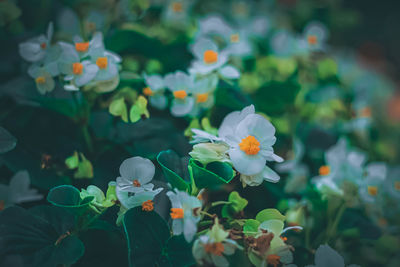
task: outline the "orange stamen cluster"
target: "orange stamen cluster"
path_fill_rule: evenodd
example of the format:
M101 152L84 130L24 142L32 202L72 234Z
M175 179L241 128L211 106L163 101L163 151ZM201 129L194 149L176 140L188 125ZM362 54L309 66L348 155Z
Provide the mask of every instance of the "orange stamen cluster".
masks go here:
M316 45L318 41L317 36L313 35L309 35L307 38L307 40L310 45Z
M154 210L154 204L152 200L148 200L142 203L142 210L145 211L149 212L150 211Z
M368 186L367 188L368 194L372 196L376 196L378 194L378 190L377 186Z
M173 94L175 98L179 99L183 99L187 96L187 92L184 90L177 90L179 91L174 91Z
M239 34L235 33L237 34L231 34L230 37L230 42L233 43L238 43L240 41L240 37Z
M75 43L75 47L76 51L81 52L86 52L89 48L89 42L83 42L79 43Z
M35 79L35 80L37 84L43 84L47 81L46 80L44 76L40 76Z
M208 98L208 94L206 93L202 94L197 94L196 98L196 102L198 103L202 103L206 102Z
M44 41L43 43L40 44L40 46L42 49L46 49L47 45Z
M239 145L240 149L246 153L248 155L257 155L260 150L260 144L258 140L253 136L247 136L246 138L242 139L242 141Z
M178 2L174 2L173 4L172 2L172 10L177 13L182 12L183 10L183 8L182 3Z
M143 88L143 94L147 96L149 96L153 95L153 92L150 87L147 87Z
M78 63L73 63L72 67L73 69L73 74L77 75L81 75L83 72L83 65L81 63L77 62Z
M106 57L99 57L96 61L96 65L101 69L106 69L108 65L108 58Z
M398 191L400 191L400 181L395 181L394 184L394 188Z
M326 176L324 175L329 175L330 173L330 167L326 165L322 166L319 168L319 175Z
M371 108L367 107L363 108L361 111L361 115L360 113L361 117L363 117L367 118L371 117L372 111L371 113Z
M204 247L206 252L210 254L213 254L217 256L222 256L222 254L224 251L224 245L220 242L214 242L216 243L205 244Z
M276 267L280 264L280 256L273 254L272 255L268 255L267 258L268 265L269 264L273 266Z
M134 187L140 187L141 185L141 184L136 178L133 182Z
M208 64L212 64L218 61L218 53L212 50L206 50L203 55L203 59L204 63Z
M184 216L184 210L181 208L171 208L171 212L170 215L172 219L182 219Z

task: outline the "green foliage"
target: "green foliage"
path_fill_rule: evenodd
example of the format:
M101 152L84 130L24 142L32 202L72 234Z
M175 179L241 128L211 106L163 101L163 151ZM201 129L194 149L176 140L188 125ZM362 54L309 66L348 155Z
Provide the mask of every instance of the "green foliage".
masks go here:
M186 160L181 159L173 150L161 151L157 157L157 160L160 165L167 180L172 186L174 188L176 188L182 191L190 191L190 182L188 181L189 175L187 171L187 165Z
M21 256L25 264L36 267L53 267L61 264L70 265L76 262L84 254L84 246L77 236L71 232L74 227L74 216L67 212L62 208L50 206L38 206L30 210L26 210L19 207L11 207L0 213L0 234L2 238L0 245L1 257L16 254Z
M73 186L69 185L62 185L52 188L49 192L47 198L48 202L56 206L61 207L75 209L82 209L88 206L94 198L93 196L88 196L82 199L80 193L80 191Z
M219 186L228 183L234 178L236 174L230 164L221 162L212 162L206 165L205 167L200 165L202 164L191 159L190 158L189 162L189 166L191 167L193 178L197 188L211 188Z
M222 216L225 217L233 217L235 214L240 212L247 206L248 202L246 199L241 197L238 192L234 191L229 194L228 201L231 204L227 204L223 206L222 211Z
M278 210L274 209L265 209L261 211L256 215L256 220L260 222L263 222L269 220L279 220L283 221L285 220L285 216L281 214Z
M7 130L2 127L0 127L0 153L5 153L15 148L17 141L15 137L10 134Z

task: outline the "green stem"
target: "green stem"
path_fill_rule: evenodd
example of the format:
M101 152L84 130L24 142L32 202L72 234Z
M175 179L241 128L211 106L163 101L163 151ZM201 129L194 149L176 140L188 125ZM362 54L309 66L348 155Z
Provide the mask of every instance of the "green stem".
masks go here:
M215 207L215 206L227 204L227 205L232 203L233 202L225 201L218 201L211 203L211 207Z
M327 243L335 236L337 231L337 227L341 219L343 214L347 207L345 202L343 202L339 209L335 218L335 219L332 224L328 229L326 238L325 243Z
M91 153L93 152L93 145L91 137L89 132L88 125L86 124L84 124L81 129L82 129L82 133L86 144L87 146L88 151Z

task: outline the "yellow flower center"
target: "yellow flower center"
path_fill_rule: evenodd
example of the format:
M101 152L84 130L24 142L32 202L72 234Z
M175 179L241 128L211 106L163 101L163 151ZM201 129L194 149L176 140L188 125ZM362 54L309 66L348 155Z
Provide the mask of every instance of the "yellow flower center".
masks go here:
M149 96L153 95L153 92L150 87L147 87L143 88L143 94L147 96Z
M86 52L88 50L89 46L89 42L82 42L80 43L75 43L75 47L76 51L81 52Z
M197 103L203 103L207 101L208 97L208 93L203 93L205 94L197 94L196 99Z
M395 183L394 181L394 188L398 191L400 191L400 181L396 181Z
M378 190L377 186L368 186L367 188L368 194L372 196L376 196L378 194Z
M182 12L183 10L183 8L182 3L178 2L173 2L172 5L172 10L177 13Z
M81 63L77 62L78 63L73 63L72 67L73 69L73 74L77 75L81 75L83 72L83 65Z
M40 76L35 79L35 80L37 84L43 84L47 81L46 80L44 76Z
M307 38L307 40L310 45L314 45L317 44L318 40L316 36L314 35L309 35Z
M142 203L142 209L143 211L147 211L148 212L153 210L154 208L154 204L152 200L148 200Z
M174 97L180 99L184 99L187 95L186 91L184 90L177 90L179 91L174 91L173 93Z
M253 136L247 136L246 138L242 139L242 141L239 145L240 149L246 153L248 155L256 155L260 150L260 144L258 140Z
M100 69L104 69L107 68L108 62L108 58L106 57L100 57L96 60L96 64Z
M329 175L330 173L330 167L326 165L322 166L319 168L319 175L326 176L324 175Z
M210 254L213 254L218 256L222 256L222 254L224 251L224 245L220 242L214 242L216 243L205 244L204 247L205 251Z
M171 208L171 212L170 215L172 219L180 219L184 217L184 210L181 208Z
M134 187L140 187L141 185L141 184L136 178L133 182Z
M218 61L218 53L212 50L206 50L203 55L203 59L204 63L208 64L212 64Z
M269 264L273 266L276 267L280 264L280 256L273 254L272 255L268 255L267 258L268 265Z
M235 33L237 34L231 34L230 37L230 42L233 43L238 43L240 41L240 37L239 34Z

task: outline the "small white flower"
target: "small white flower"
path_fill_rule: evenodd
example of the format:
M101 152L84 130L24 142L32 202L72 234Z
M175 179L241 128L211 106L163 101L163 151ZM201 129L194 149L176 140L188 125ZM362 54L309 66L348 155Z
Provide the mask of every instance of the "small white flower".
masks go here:
M324 50L325 46L326 46L325 43L328 37L328 31L326 27L321 23L316 21L312 21L306 26L303 33L303 37L309 51L313 51Z
M199 114L202 109L207 109L211 108L214 104L215 97L214 96L214 92L217 86L218 82L218 77L215 75L209 75L193 82L193 86L192 90L191 90L195 99L195 103L191 113L192 116L195 117Z
M35 78L35 83L38 90L41 94L44 94L53 91L55 87L55 82L50 72L44 67L40 67L36 65L34 65L28 69L28 73L34 80Z
M233 32L233 30L231 27L221 16L217 15L210 15L208 16L198 20L198 32L196 38L196 39L207 38L213 39L214 37L219 38L223 38L226 43L230 42L229 38L229 34Z
M229 53L225 50L219 51L218 47L213 41L203 38L199 38L196 42L191 48L192 52L196 58L192 63L189 72L194 74L205 75L210 73L214 71L218 71L221 76L228 79L233 79L237 78L241 75L238 70L232 66L225 66L228 60ZM227 70L226 67L230 67Z
M97 52L93 52L91 55L91 61L98 66L98 71L94 79L94 80L99 81L105 81L113 79L114 77L118 75L118 63L122 62L121 61L121 58L113 53L103 50L99 49Z
M193 244L192 252L194 257L198 264L203 265L207 264L212 265L219 267L228 267L229 263L225 256L233 255L236 249L242 249L234 240L228 239L229 233L224 230L219 224L217 220L211 230L205 235L200 236Z
M385 193L384 188L384 184L386 177L387 171L387 167L385 163L374 162L369 164L366 168L366 174L361 183L359 189L359 195L361 199L365 202L370 203L375 203L380 200L381 200Z
M145 82L146 86L143 90L143 94L147 96L149 99L150 104L154 107L159 109L163 109L166 108L167 104L168 104L166 96L164 95L165 83L163 78L159 75L144 75Z
M80 58L78 52L73 47L69 45L65 45L61 43L60 46L62 47L63 51L60 58L58 66L61 73L66 75L64 79L67 81L73 81L76 86L80 87L87 84L95 78L97 73L99 69L97 65L88 60L84 60L83 62L80 62Z
M162 20L165 24L180 28L187 26L190 21L189 11L193 3L193 1L183 0L170 0L163 6L165 7L162 14Z
M175 188L175 192L171 191L166 193L172 203L171 214L171 218L173 219L172 226L173 234L178 235L183 234L187 242L191 242L193 238L197 231L197 224L200 220L200 216L199 211L202 205L201 201L197 197L191 196L186 192L179 191Z
M19 45L19 50L21 57L30 62L37 62L43 60L50 46L53 33L53 23L49 23L49 25L47 31L47 35L42 34L27 41L20 44Z
M191 77L187 74L181 71L177 71L174 73L167 74L164 78L165 86L170 89L172 93L174 98L172 101L171 109L171 113L175 116L180 117L184 116L190 113L194 105L195 99L191 96L191 92L193 85L193 81Z
M0 204L1 208L5 208L15 204L26 202L35 201L42 199L43 197L42 195L38 194L36 189L30 188L30 179L29 175L27 171L18 171L11 179L8 185L0 184Z
M124 160L120 166L120 176L116 180L118 188L123 191L134 193L138 193L152 190L154 186L151 182L155 173L155 168L153 163L148 159L140 157L132 157Z

